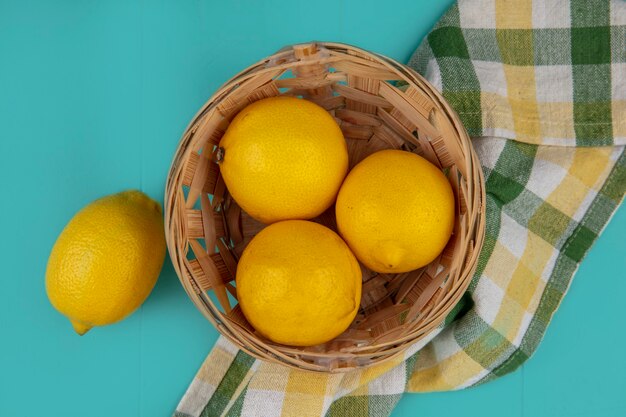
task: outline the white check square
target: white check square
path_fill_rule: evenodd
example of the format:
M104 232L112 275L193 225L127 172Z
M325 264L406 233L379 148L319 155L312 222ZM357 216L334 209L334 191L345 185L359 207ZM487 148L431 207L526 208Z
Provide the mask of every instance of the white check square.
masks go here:
M505 145L506 141L505 139L495 138L480 137L472 139L472 143L482 165L493 170L497 162Z
M498 237L500 243L514 255L517 259L521 259L523 255L526 246L528 234L528 230L510 217L503 211L501 214L501 220L500 231Z
M573 101L573 82L572 67L567 65L552 65L548 66L535 66L535 73L536 95L538 102L569 102Z
M532 1L532 27L537 29L546 28L569 28L571 24L570 17L570 11L569 2L565 2L562 0L544 0L540 1Z
M551 193L560 185L567 174L567 170L558 165L539 157L534 161L530 176L526 186L526 188L545 201Z
M473 60L472 62L478 79L480 84L481 91L484 92L497 94L506 97L507 95L507 82L503 64L499 62L483 61Z
M487 276L483 275L479 281L475 293L480 294L480 298L476 299L475 309L477 314L487 323L491 325L495 320L500 308L505 293L504 290Z
M610 22L611 26L626 25L626 9L623 5L623 0L612 0L610 3Z
M248 389L245 395L244 401L241 412L241 417L256 417L260 416L267 417L280 417L285 394L283 391L276 391L252 389Z
M393 368L379 378L375 379L368 384L368 395L380 395L401 394L404 392L406 381L406 368L404 363L401 364Z
M612 63L611 66L612 100L626 100L626 63ZM626 115L622 115L622 117L626 117Z
M473 28L478 29L496 29L496 25L495 0L480 0L478 1L461 1L456 4L458 4L461 27L469 29Z

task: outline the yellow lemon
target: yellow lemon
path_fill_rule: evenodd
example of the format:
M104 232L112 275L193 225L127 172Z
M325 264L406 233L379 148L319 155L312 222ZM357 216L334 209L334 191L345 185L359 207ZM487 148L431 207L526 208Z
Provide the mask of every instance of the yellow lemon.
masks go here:
M291 220L274 223L257 234L245 249L237 267L236 281L238 298L243 313L255 329L269 339L282 344L298 346L316 345L331 340L346 330L355 317L360 303L362 279L360 267L356 259L342 239L330 229L316 223L300 220Z
M234 119L221 140L218 156L222 176L235 201L251 216L264 223L272 223L279 220L312 218L320 214L332 204L348 169L347 147L342 132L330 114L321 107L308 101L291 97L274 97L258 101L244 108Z
M77 213L66 226L58 238L49 257L46 274L46 290L52 305L70 320L76 332L81 335L93 327L114 323L129 315L144 302L154 286L164 261L165 245L161 206L140 191L127 191L96 200Z
M354 167L346 178L338 194L336 205L336 217L338 230L358 259L370 269L383 273L399 273L413 270L428 264L438 256L450 238L453 229L455 214L454 196L450 185L443 173L427 160L413 153L397 150L385 150L370 155Z

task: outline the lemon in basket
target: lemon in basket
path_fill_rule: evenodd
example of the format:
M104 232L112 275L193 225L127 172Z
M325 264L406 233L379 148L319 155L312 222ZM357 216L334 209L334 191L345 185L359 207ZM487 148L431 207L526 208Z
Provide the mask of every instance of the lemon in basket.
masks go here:
M260 231L246 247L237 266L236 280L238 299L242 310L247 319L260 334L277 343L298 346L316 345L330 340L342 333L352 322L358 310L361 296L362 276L360 267L356 259L342 239L333 231L319 224L301 220L290 220L275 223Z
M336 205L336 217L338 230L358 259L370 269L384 273L402 273L427 265L441 253L452 233L455 217L455 200L450 184L442 171L425 159L413 153L397 150L384 150L371 155L355 166L346 178L338 194Z
M96 200L77 213L66 226L58 238L49 257L46 274L46 290L52 305L70 320L76 332L81 335L93 327L114 323L129 315L143 303L155 285L165 257L165 242L161 206L140 191L127 191Z
M250 104L239 113L230 124L219 145L218 159L221 173L230 193L243 210L261 222L272 223L279 220L312 218L320 214L332 204L348 169L348 158L347 147L341 130L331 115L321 107L309 101L292 97L272 97Z

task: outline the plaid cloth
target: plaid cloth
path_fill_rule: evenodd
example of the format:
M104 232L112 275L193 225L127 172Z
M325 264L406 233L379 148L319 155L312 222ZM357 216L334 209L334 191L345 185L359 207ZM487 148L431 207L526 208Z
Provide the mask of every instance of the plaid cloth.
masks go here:
M442 324L428 338L411 347L402 358L364 370L341 375L311 374L255 360L221 337L207 358L176 410L175 417L202 416L314 416L388 416L403 393L458 389L484 383L517 369L535 351L578 266L623 199L626 188L626 16L626 3L620 1L560 0L461 0L445 14L408 63L427 77L456 109L470 133L484 169L487 191L486 210L487 216L486 237L475 276L466 294Z

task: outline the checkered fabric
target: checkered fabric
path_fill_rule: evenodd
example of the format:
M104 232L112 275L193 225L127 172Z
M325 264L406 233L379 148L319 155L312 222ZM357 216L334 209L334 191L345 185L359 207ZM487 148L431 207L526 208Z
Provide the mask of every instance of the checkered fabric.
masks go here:
M458 389L486 382L517 369L536 349L579 264L624 197L626 190L626 31L626 3L622 1L560 0L461 0L445 14L408 63L440 89L462 118L482 163L486 181L486 237L475 276L466 294L440 327L422 341L411 347L402 358L360 371L336 375L307 373L255 360L220 337L177 408L175 416L333 417L388 416L403 393Z
M495 136L536 144L578 146L626 145L626 13L623 0L545 0L539 1L475 0L459 2L448 11L428 36L409 63L440 89L462 118L470 136Z

